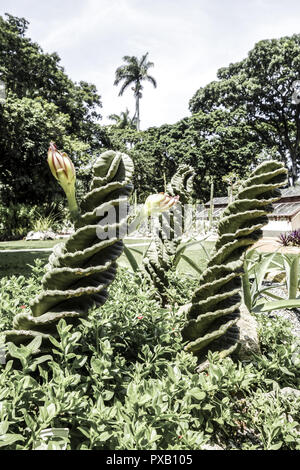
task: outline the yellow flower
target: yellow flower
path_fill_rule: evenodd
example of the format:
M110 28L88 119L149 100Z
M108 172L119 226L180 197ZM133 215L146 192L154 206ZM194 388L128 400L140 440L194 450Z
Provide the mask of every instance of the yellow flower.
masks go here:
M149 195L144 204L144 212L146 216L150 216L151 214L160 213L165 211L169 209L175 204L179 201L179 196L170 196L164 193L160 193L158 194Z

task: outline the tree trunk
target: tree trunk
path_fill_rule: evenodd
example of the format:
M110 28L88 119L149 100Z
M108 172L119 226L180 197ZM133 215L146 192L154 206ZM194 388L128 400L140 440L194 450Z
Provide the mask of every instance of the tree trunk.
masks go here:
M300 137L300 106L298 103L297 105L295 116L296 132L296 135L295 144L291 150L290 154L292 165L292 182L293 186L294 186L298 178L297 171L297 162L299 153Z
M297 173L297 151L295 152L290 152L291 164L291 171L292 185L295 186L295 182L296 184L298 178Z
M140 131L140 118L139 101L139 91L138 94L136 96L136 113L135 111L136 119L136 127L137 131Z

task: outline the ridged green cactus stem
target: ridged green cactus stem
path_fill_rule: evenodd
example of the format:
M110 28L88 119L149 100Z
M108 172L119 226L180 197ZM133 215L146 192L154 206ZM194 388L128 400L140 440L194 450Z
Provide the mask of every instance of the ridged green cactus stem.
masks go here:
M214 202L214 180L215 179L211 178L210 189L210 199L209 216L209 231L212 227L213 223Z
M276 161L267 161L256 168L251 175L242 185L235 199L225 210L218 226L218 237L213 255L200 279L200 287L194 292L191 302L182 309L185 313L187 320L182 332L183 341L187 342L185 349L204 359L209 351L219 351L222 357L232 353L238 347L239 337L239 331L236 325L240 315L239 309L241 302L241 277L243 273L243 253L255 243L262 235L262 228L268 221L267 215L273 211L272 204L280 198L280 187L286 184L286 177L287 171L282 164Z
M190 166L186 164L181 164L172 178L170 182L167 186L167 192L172 196L178 195L180 200L181 204L187 204L192 202L193 194L193 185L195 174L195 170Z
M94 166L94 175L90 190L81 203L81 214L75 225L75 232L66 242L55 245L46 268L47 272L42 279L43 292L30 303L31 312L25 312L16 315L13 322L13 330L5 331L6 341L11 341L17 344L29 342L33 337L39 335L46 339L51 335L55 335L57 324L62 318L69 322L75 323L81 318L87 316L90 309L94 306L100 306L104 304L107 298L107 288L116 276L116 261L123 251L123 245L122 238L126 235L127 221L127 210L122 210L132 190L131 180L133 171L133 163L127 155L119 152L109 151L104 153L99 157ZM107 216L113 208L114 219L110 220ZM107 237L111 230L112 235Z
M191 195L193 188L193 184L194 172L193 168L187 165L180 165L177 171L167 186L168 194L180 200L172 207L172 211L164 212L159 216L159 230L154 236L154 240L150 246L143 261L142 270L149 282L155 289L157 299L164 305L170 302L168 294L169 282L167 273L172 269L173 263L177 248L181 241L182 237L183 223L185 215L184 212L184 205L191 202Z

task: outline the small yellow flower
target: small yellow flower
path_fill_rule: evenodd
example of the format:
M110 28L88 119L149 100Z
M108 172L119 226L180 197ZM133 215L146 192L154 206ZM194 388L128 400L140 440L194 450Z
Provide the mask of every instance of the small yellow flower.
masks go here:
M161 213L170 209L173 205L177 203L179 199L179 196L169 196L168 194L164 193L161 193L157 194L149 195L144 204L144 209L145 215L149 216L156 213Z

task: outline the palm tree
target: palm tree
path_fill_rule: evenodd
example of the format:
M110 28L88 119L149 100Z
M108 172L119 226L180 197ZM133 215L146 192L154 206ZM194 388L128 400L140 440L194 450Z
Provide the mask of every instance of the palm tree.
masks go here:
M134 119L136 123L136 127L139 132L140 128L140 116L139 101L142 96L142 89L143 91L142 81L146 80L151 82L156 89L157 84L156 81L152 76L148 75L148 69L155 65L151 62L147 61L148 52L139 59L134 56L124 56L123 60L127 64L118 67L115 73L115 78L114 85L118 85L122 80L123 82L119 94L121 97L129 85L133 84L135 85L131 88L134 92L136 103Z
M132 128L136 127L135 126L134 122L135 122L134 118L130 118L129 113L130 115L130 113L127 107L126 110L121 112L120 115L116 114L112 114L108 116L109 119L116 122L115 123L116 127L123 129L127 127Z

